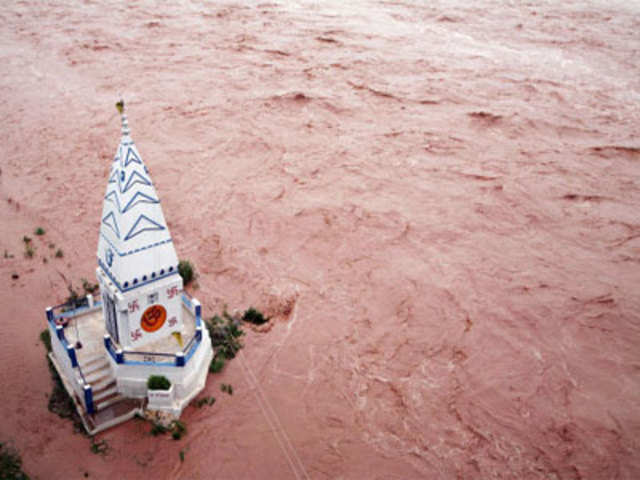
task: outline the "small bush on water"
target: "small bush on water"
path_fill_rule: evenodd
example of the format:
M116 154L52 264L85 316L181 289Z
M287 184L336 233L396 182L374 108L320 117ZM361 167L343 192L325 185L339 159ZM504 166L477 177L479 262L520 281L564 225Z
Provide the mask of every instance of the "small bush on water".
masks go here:
M233 393L233 388L230 384L226 384L222 383L220 387L221 391L228 393L230 395L234 394Z
M41 341L44 345L48 353L52 351L51 340L50 332L48 328L41 332L39 337Z
M83 278L81 278L82 285L83 289L86 294L92 294L96 292L99 288L99 286L97 283L93 284L88 281L87 279Z
M168 428L158 423L153 423L153 424L152 428L150 432L152 436L155 436L163 434L167 432Z
M261 325L267 322L270 319L265 317L262 313L256 309L251 307L247 310L246 310L242 318L245 321L257 325Z
M172 438L175 440L179 440L185 433L186 435L186 425L182 422L179 420L175 420L171 422L170 427L169 427L172 433Z
M171 432L171 435L174 440L179 440L182 436L186 434L187 429L185 424L178 420L174 420L166 427L160 423L154 422L152 428L150 432L152 436L162 435L168 432Z
M101 441L97 443L96 444L94 437L91 437L91 446L90 448L93 454L99 454L103 455L106 454L109 448L108 444L105 439Z
M15 449L5 444L0 442L0 480L28 480L29 478L22 470L22 461L20 456Z
M216 315L204 323L208 329L215 355L211 362L209 369L210 373L218 373L224 368L226 361L234 358L237 353L243 346L239 339L244 333L235 320L225 311L221 317Z
M214 404L216 400L215 397L211 396L207 396L196 400L195 404L198 408L202 408L205 404L206 405L210 406Z

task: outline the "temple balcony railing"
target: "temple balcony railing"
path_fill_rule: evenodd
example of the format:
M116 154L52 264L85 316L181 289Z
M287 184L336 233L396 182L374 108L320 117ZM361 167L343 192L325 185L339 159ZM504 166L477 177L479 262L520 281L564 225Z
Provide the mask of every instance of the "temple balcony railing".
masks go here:
M76 345L68 340L65 334L65 325L69 318L100 309L101 305L90 295L80 302L85 303L76 309L71 309L67 303L46 309L47 323L51 340L51 346L57 366L61 369L66 381L71 387L76 395L76 399L82 403L86 412L92 415L95 411L92 386L87 381L81 367L76 350Z

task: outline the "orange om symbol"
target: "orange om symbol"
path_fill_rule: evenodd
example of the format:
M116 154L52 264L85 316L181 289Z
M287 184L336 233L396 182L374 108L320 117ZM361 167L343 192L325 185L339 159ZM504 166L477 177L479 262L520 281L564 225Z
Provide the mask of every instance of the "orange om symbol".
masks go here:
M153 305L146 309L142 316L140 321L142 329L148 332L152 332L156 331L162 327L165 322L166 318L166 310L163 306L159 305Z

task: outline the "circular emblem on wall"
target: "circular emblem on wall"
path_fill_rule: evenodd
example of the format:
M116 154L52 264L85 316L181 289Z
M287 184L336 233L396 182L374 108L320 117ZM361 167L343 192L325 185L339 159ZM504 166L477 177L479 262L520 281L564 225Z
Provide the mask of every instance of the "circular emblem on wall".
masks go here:
M142 329L147 332L152 332L156 331L162 327L165 322L166 318L166 310L163 306L159 305L152 305L145 310L141 317L141 321L140 321Z

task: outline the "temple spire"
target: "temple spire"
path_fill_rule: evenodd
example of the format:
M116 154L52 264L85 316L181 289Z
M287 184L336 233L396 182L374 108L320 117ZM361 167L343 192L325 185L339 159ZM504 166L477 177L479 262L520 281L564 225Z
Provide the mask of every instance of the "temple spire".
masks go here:
M122 98L120 101L116 103L116 107L121 115L122 121L122 136L125 137L130 135L130 131L126 114L124 112L124 101Z

